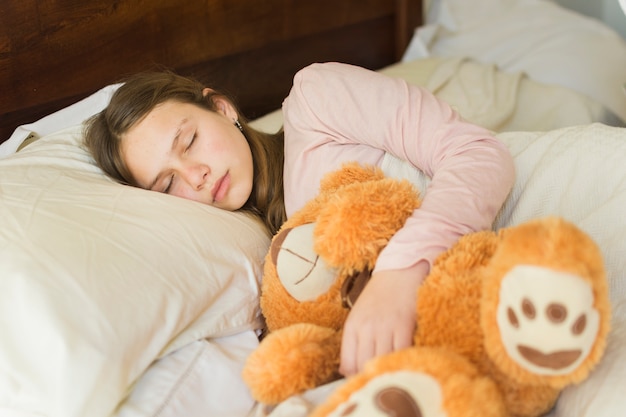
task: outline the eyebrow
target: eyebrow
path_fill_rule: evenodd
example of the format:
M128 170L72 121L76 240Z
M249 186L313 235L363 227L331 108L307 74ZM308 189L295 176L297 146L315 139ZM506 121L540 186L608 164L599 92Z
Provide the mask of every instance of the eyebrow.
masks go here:
M172 141L172 145L170 151L171 152L173 152L176 148L180 139L181 133L184 125L188 122L188 118L183 118L180 123L179 123L176 131ZM156 177L151 183L148 188L149 190L153 190L154 187L158 181L161 176L161 172L159 172Z

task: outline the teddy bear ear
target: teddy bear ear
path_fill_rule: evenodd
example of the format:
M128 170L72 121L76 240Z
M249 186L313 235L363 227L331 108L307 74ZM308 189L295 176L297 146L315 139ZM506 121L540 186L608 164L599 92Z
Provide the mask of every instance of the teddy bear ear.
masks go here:
M287 227L280 230L279 231L272 240L270 248L270 254L272 263L276 266L278 255L284 242L292 228Z
M331 193L345 185L376 180L384 178L384 174L380 168L372 166L364 166L354 162L344 164L341 169L328 174L320 181L320 193Z

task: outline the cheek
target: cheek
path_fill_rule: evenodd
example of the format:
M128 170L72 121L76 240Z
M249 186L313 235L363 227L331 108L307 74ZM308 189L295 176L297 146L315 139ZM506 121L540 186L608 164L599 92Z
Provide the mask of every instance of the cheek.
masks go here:
M204 163L208 163L210 158L215 160L215 156L227 152L228 145L226 140L218 139L212 137L201 142L197 147L193 148L193 154L196 158Z
M183 187L179 186L175 187L171 187L173 188L169 191L169 195L171 195L177 197L188 199L190 199L188 193Z
M207 202L201 200L201 196L195 191L185 185L179 185L169 192L170 195L190 200L205 203Z
M211 135L205 143L207 150L212 154L220 154L237 153L238 149L242 144L242 140L247 146L247 142L237 129L229 124L222 124L213 131L213 135Z
M208 141L207 146L208 151L212 154L219 154L228 153L232 151L233 145L235 143L233 138L224 133L221 134L221 135L213 140Z

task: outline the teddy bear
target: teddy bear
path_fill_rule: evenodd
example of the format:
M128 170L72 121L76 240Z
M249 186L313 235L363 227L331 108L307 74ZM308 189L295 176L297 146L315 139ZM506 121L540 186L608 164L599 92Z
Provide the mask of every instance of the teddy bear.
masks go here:
M602 254L591 238L573 224L557 217L548 217L493 231L483 231L467 234L434 261L430 272L416 295L417 326L413 346L370 360L361 372L345 381L327 400L313 411L312 416L474 416L489 417L518 416L537 417L550 410L563 387L583 381L602 357L610 327L610 306ZM387 178L380 169L353 163L323 178L319 194L291 217L274 236L265 261L261 293L261 307L268 333L245 363L243 377L255 399L264 404L276 404L294 395L341 378L338 370L342 327L349 310L366 284L380 251L420 204L419 193L408 181Z

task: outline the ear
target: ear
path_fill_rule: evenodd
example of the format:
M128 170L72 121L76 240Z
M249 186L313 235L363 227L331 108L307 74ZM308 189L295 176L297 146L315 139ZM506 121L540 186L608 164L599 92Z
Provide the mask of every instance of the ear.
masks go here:
M216 107L217 111L221 113L231 120L237 120L238 116L237 112L231 102L223 96L219 95L216 95L211 98L213 102ZM209 88L203 88L203 95L206 96L215 91Z

